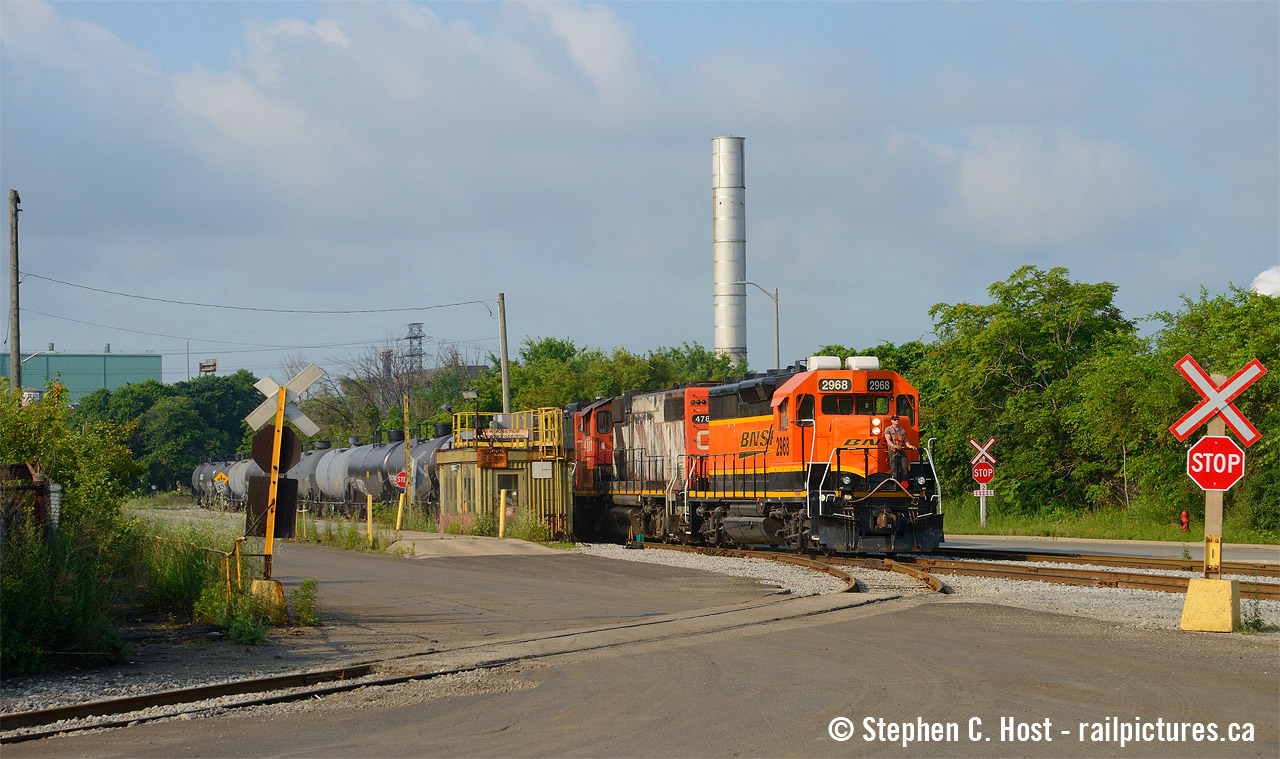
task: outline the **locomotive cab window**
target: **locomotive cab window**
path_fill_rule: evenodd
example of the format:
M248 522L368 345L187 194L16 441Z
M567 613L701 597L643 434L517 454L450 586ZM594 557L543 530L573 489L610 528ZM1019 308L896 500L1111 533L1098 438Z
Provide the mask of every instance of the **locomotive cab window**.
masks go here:
M789 399L784 399L779 405L779 413L780 417L779 424L779 430L784 430L788 429L788 407Z
M612 430L612 415L610 411L602 409L596 412L596 431L600 434L609 434Z
M889 412L890 404L890 400L888 396L874 395L858 395L856 398L857 415L883 415Z
M915 426L915 397L908 395L899 395L896 399L896 414L906 417L910 420L909 426Z
M854 408L854 396L851 394L827 394L822 397L821 409L823 414L831 416L838 415L842 416L853 414Z
M806 394L800 396L797 405L797 423L803 423L807 422L812 425L815 419L815 400L813 395Z

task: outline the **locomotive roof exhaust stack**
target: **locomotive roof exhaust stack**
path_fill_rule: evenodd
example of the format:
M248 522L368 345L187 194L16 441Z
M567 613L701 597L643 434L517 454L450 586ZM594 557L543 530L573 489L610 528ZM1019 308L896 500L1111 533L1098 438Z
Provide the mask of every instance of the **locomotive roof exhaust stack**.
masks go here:
M742 361L746 359L746 299L745 284L740 284L746 279L744 138L730 136L713 138L713 268L714 352Z

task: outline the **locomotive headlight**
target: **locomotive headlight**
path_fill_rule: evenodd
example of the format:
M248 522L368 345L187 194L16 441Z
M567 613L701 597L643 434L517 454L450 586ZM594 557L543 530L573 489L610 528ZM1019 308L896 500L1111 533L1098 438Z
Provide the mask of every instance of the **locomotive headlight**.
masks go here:
M917 484L921 486L925 486L926 478L920 475L917 479Z
M839 483L842 488L848 488L852 486L853 480L853 476L848 473L842 473L839 478Z

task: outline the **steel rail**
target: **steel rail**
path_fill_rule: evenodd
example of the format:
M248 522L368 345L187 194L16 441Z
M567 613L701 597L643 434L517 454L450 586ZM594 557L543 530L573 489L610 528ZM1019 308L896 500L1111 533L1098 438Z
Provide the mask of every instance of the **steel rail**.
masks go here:
M1175 593L1186 593L1190 578L1100 569L1075 569L1016 565L912 556L899 557L895 560L919 567L931 573L949 574L1047 582L1083 586L1153 590ZM1241 596L1261 600L1280 600L1280 584L1242 581L1240 585Z
M627 545L634 548L650 548L708 555L741 558L757 558L791 564L820 571L835 577L846 584L839 592L858 592L856 585L856 578L832 564L814 560L792 554L782 554L769 551L737 549L676 544L648 543L633 542Z
M346 667L237 681L71 705L5 715L0 715L0 730L12 730L60 721L132 712L158 706L170 706L178 703L191 702L261 691L302 687L322 682L362 677L372 672L373 664L361 664Z
M1054 562L1160 570L1165 571L1200 571L1203 567L1202 561L1192 559L1124 556L1115 556L1104 554L990 548L986 549L949 548L944 546L931 553L930 556L1000 561L1025 561ZM1225 561L1220 565L1224 574L1253 575L1263 577L1280 577L1280 564L1260 561Z
M235 702L219 708L237 708L284 703L340 693L367 687L379 687L504 666L512 661L508 659L448 670L419 673L337 684L290 693L279 693ZM0 745L41 739L69 732L130 726L137 723L166 719L181 715L208 711L208 706L147 717L140 716L89 725L61 728L31 733L0 736ZM228 695L260 692L267 688L301 687L310 683L303 683L293 686L263 685L268 682L292 678L306 677L317 673L302 674L242 681L224 684L241 689L216 696L205 695L201 700ZM158 702L140 708L198 703L191 694L203 688L196 688L158 693L136 698L173 699L168 702ZM95 702L77 707L60 707L15 715L39 719L26 726L53 724L47 715L60 709L81 708L89 709L132 699L117 699L109 702ZM94 711L80 716L87 717L130 712L100 712ZM368 668L372 670L372 665L360 665L348 669ZM21 729L6 723L2 729ZM220 686L205 686L205 688L215 688Z

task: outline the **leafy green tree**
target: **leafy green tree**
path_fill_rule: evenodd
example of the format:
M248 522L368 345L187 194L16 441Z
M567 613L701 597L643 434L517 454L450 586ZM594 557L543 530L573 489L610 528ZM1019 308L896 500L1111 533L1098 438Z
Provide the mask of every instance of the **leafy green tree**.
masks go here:
M215 456L235 451L248 428L244 418L262 402L263 396L254 386L258 378L246 370L242 369L228 376L206 375L175 384L173 388L178 396L187 400L203 428L198 436L202 441L195 456Z
M1001 454L999 474L1004 493L1024 510L1077 508L1085 503L1087 466L1074 444L1064 413L1077 399L1075 369L1099 348L1135 330L1112 302L1116 287L1109 283L1090 284L1070 281L1066 269L1041 270L1027 265L988 289L994 302L988 305L936 304L931 310L938 342L916 366L934 382L922 404L930 433L942 439L941 457L949 487L960 489L968 478L967 438L997 437Z
M107 420L120 424L138 419L160 399L177 394L173 387L165 385L155 380L147 380L143 382L128 384L111 392L107 402Z
M686 342L679 347L660 348L649 354L649 360L659 381L675 384L691 382L721 381L730 376L741 375L747 371L746 362L735 362L730 356L716 353L695 342L691 344Z
M191 472L200 462L202 456L209 455L211 428L198 412L194 401L184 396L176 396L161 399L141 416L135 436L135 450L140 451L139 462L146 467L148 482L165 489L190 481Z

